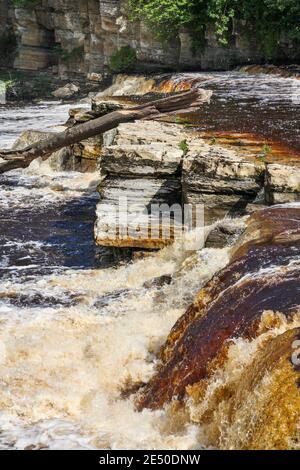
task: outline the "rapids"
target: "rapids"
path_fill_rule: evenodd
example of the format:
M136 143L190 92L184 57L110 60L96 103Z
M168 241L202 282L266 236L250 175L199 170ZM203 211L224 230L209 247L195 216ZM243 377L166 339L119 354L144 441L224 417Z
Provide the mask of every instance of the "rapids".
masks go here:
M146 408L140 413L135 410L134 396L125 396L124 391L146 382L153 376L158 361L157 354L174 324L184 313L202 287L228 263L230 247L220 249L206 248L192 254L183 252L181 244L169 247L148 257L115 263L111 251L96 248L92 240L98 178L97 173L55 172L47 164L36 161L26 170L13 172L1 177L0 198L0 276L0 449L88 449L92 448L183 449L197 449L216 444L209 431L198 416L211 406L213 392L220 381L238 381L259 345L259 341L241 339L232 345L226 370L211 380L203 404L192 403L189 411L173 413L172 406L153 411ZM196 121L201 130L257 132L271 138L275 136L295 148L299 147L299 101L300 82L296 80L231 73L217 74L209 77L199 74L201 85L215 90L212 106ZM57 103L0 110L0 147L9 147L24 129L50 130L66 121L68 106ZM229 447L240 430L231 422L228 434L222 437L220 446ZM154 84L140 80L139 85L125 84L130 93L150 91ZM148 282L157 277L172 274L172 283L161 286ZM171 79L176 86L184 81L195 80L195 74L179 74ZM283 321L276 327L281 335L292 327ZM242 228L245 220L221 221ZM122 95L122 80L119 79L113 93Z

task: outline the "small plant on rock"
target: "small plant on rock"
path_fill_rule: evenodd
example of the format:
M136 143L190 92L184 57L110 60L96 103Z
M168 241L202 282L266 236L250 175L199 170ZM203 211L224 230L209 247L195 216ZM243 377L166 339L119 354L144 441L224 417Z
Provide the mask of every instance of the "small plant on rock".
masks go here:
M124 46L119 49L112 54L109 61L109 67L112 73L125 73L134 71L136 66L137 60L136 51L129 46Z
M259 160L263 162L265 162L267 156L272 153L272 147L267 144L264 144L261 151L258 156Z
M186 139L182 140L179 144L179 149L182 150L184 156L185 155L189 152L189 147L188 143Z

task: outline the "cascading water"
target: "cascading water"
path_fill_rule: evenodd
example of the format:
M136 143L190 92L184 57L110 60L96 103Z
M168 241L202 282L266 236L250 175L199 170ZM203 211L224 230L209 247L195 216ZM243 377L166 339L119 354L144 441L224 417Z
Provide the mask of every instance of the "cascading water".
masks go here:
M251 75L239 72L223 73L219 72L209 76L205 73L193 73L177 74L161 85L161 91L175 91L184 83L186 87L197 84L202 88L207 88L213 90L213 96L210 104L202 106L198 116L193 115L193 123L199 130L208 131L212 134L222 132L231 133L248 133L263 137L267 140L275 140L300 150L300 121L298 116L300 104L300 80L293 78L285 78L263 74Z
M193 449L211 445L215 440L207 438L208 429L199 416L203 414L198 401L190 404L191 412L173 413L170 406L154 411L146 409L139 413L135 410L134 397L124 398L123 391L150 380L157 364L157 354L171 328L193 300L198 291L215 273L226 265L229 259L229 248L217 249L207 248L188 256L175 244L149 257L107 268L105 252L96 253L92 237L98 175L93 173L53 172L47 163L34 162L26 171L16 171L1 177L0 202L1 275L0 296L0 448L34 449L49 448L96 448ZM202 129L245 131L244 122L250 127L259 109L263 117L259 125L260 132L278 128L278 137L297 148L299 101L294 101L300 86L288 79L241 76L234 74L215 74L200 86L215 88L216 98L198 122ZM15 123L16 110L5 109L1 111L1 147L8 147L21 131L28 128L46 130L66 120L67 107L56 104L24 108ZM250 342L244 339L234 344L225 372L212 379L201 406L210 411L213 393L220 380L236 382L248 363L247 350L254 354L258 340ZM146 282L166 274L174 275L171 284L160 286ZM221 446L229 447L234 440L228 434L222 438ZM275 96L270 95L269 79L277 87ZM282 334L291 327L282 322L278 327ZM231 436L240 432L231 422ZM172 79L179 82L190 78L180 75ZM230 222L243 227L244 220ZM213 123L219 108L219 122ZM278 118L272 120L273 112Z

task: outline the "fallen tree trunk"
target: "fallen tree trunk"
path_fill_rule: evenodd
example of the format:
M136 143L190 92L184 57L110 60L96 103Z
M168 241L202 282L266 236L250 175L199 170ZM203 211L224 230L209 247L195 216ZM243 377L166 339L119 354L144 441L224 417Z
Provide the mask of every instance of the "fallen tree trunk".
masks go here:
M209 102L212 92L204 90L193 90L176 95L147 103L142 105L112 112L106 115L78 125L56 134L49 139L40 141L29 146L21 150L16 150L0 151L0 174L18 168L27 168L33 160L40 157L45 160L53 153L63 148L97 135L101 134L116 127L121 123L144 119L159 119L171 114L178 113L195 112L203 103Z

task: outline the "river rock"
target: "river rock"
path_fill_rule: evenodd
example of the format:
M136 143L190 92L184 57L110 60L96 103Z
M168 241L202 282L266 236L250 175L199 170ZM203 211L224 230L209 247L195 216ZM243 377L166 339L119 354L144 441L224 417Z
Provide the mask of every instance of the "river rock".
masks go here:
M102 82L104 78L103 74L99 73L95 73L96 72L92 73L88 73L87 75L87 79L93 82Z
M226 401L225 394L219 393L219 397L214 402L214 415L213 422L223 422L222 432L218 432L216 445L222 449L245 450L299 450L299 429L300 399L299 382L300 378L299 357L299 348L294 346L299 345L300 327L291 329L276 337L269 338L262 347L258 349L253 359L234 383L229 385L233 395ZM220 389L215 391L217 396Z
M73 157L72 152L70 148L65 148L53 153L48 159L49 164L52 169L56 171L73 170ZM43 132L31 130L23 132L13 145L12 149L21 150L37 142L42 140L46 140L52 137L55 133L47 132Z
M68 99L72 97L78 93L79 92L79 88L77 85L70 83L62 87L61 87L54 91L52 94L55 98L62 99Z
M258 161L249 161L241 156L236 152L217 145L210 145L198 139L188 145L189 151L186 157L183 161L182 180L184 202L188 204L197 205L197 204L204 205L205 215L205 223L210 224L228 215L235 215L245 213L246 206L255 199L263 186L264 182L264 173L265 169L264 164Z
M179 148L175 148L171 145L163 144L159 142L153 142L152 144L136 145L131 144L115 145L108 147L103 151L101 163L102 170L110 174L126 175L137 176L141 177L146 176L162 177L166 175L180 175L180 167L183 153Z
M299 201L300 199L300 170L299 165L297 166L278 164L272 164L268 163L266 167L266 196L268 204L274 204Z
M161 221L159 213L150 213L151 205L173 204L178 201L178 194L180 194L180 181L175 178L152 178L148 176L147 178L121 178L110 175L103 180L99 187L101 199L97 206L96 215L97 219L95 227L95 240L98 245L149 249L159 249L169 244L174 238L174 228L165 234L161 234ZM178 231L182 227L178 223ZM165 215L168 216L168 210Z
M224 364L230 342L235 338L254 339L262 333L260 326L265 311L279 312L285 321L290 321L299 310L300 300L300 266L299 262L300 246L300 207L285 207L263 210L255 213L250 217L246 232L242 235L233 252L229 265L215 275L200 292L195 301L178 321L172 330L165 345L160 352L161 362L155 375L141 393L137 403L140 410L145 407L153 409L159 408L174 398L184 399L188 388L212 377L216 367Z
M219 137L217 143L199 133L179 125L160 122L141 121L136 123L121 124L118 128L108 132L103 137L103 148L101 154L101 174L106 177L102 191L107 183L110 188L115 187L118 179L118 187L122 189L122 197L131 192L130 184L136 185L140 188L143 180L147 190L153 186L153 179L160 180L165 187L170 179L172 189L174 188L173 179L177 179L177 195L172 201L181 205L184 213L187 208L204 209L204 224L212 226L225 217L235 217L259 211L269 204L298 201L299 197L299 172L293 157L288 165L286 158L277 151L268 156L268 161L261 158L261 145L247 140L245 136L235 136ZM219 231L208 237L207 244L222 245L226 239L230 239L230 235ZM98 211L97 224L101 224L101 211ZM118 201L117 189L115 189L114 202ZM140 194L141 202L145 202L144 194ZM101 242L101 237L96 236L97 242ZM145 247L151 246L147 240ZM135 193L136 203L139 195ZM138 246L143 247L140 240ZM119 239L117 245L121 247ZM150 189L148 195L152 194Z
M191 32L188 28L181 28L179 37L161 44L154 31L141 21L132 23L129 18L127 0L43 0L43 2L35 2L28 8L19 5L13 8L9 19L18 38L18 47L14 67L38 70L56 65L60 75L71 77L80 74L99 80L103 70L107 70L111 55L123 46L130 46L136 50L138 70L160 70L166 69L199 70L222 70L232 68L232 64L263 63L265 55L254 32L249 37L244 34L244 26L235 20L234 32L227 46L219 44L214 29L208 25L205 32L205 46L195 54ZM280 59L296 59L296 47L289 47L292 43L283 37L280 41Z
M170 243L174 237L177 230L181 231L181 221L175 220L169 232L162 234L160 215L157 211L151 211L151 206L166 204L170 206L177 203L180 208L181 200L181 180L180 169L183 153L179 148L180 126L151 122L138 122L129 124L123 124L105 136L106 146L102 148L101 167L102 182L99 187L101 200L97 207L97 219L95 229L95 241L100 245L154 249L160 248ZM168 216L167 208L161 211L163 216ZM127 200L128 206L121 205Z

